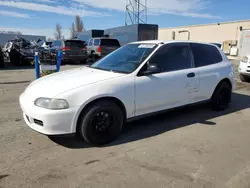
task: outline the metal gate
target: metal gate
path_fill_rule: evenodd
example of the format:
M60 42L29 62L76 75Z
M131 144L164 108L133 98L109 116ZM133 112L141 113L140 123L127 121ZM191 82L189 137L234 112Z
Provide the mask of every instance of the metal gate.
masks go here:
M243 57L247 55L250 55L250 30L244 30L246 31L242 31L242 34L240 44L240 57Z

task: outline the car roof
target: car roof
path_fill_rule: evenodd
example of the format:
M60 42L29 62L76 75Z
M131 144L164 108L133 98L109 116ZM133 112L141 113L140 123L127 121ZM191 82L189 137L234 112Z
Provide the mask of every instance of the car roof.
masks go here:
M178 43L189 43L204 44L214 46L216 45L206 42L208 43L204 42L190 41L186 41L182 40L184 41L174 40L164 40L166 41L162 40L148 40L144 41L139 41L128 43L131 44L163 44Z

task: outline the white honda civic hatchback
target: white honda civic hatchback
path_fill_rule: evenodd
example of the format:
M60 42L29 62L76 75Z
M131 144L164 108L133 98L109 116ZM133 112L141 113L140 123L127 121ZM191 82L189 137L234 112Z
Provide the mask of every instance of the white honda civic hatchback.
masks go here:
M231 94L235 86L233 65L219 48L211 44L188 42L166 41L141 41L127 44L90 66L55 73L33 81L20 96L20 103L25 121L29 127L45 135L58 135L63 134L76 133L82 137L91 144L96 145L101 145L106 144L116 139L126 121L146 115L196 103L205 102L210 102L213 109L218 110L222 110L226 109L231 101Z

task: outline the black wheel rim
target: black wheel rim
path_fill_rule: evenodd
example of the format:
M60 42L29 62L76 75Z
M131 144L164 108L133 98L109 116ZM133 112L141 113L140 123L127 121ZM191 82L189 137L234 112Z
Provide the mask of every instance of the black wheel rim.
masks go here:
M229 101L230 103L230 91L229 90L225 88L226 89L222 89L219 96L219 101L218 101L220 106L223 106L228 105Z
M100 134L105 133L112 127L113 123L113 116L107 111L103 111L105 110L101 111L95 114L92 119L91 124L92 127L95 133Z

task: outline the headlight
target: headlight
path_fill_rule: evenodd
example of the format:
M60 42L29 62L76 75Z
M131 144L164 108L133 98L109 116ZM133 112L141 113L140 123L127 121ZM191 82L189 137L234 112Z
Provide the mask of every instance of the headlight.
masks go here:
M65 109L69 108L69 105L67 101L63 99L59 99L43 98L39 98L35 100L34 104L39 107L48 109L55 110Z
M248 56L247 58L246 56L242 58L241 62L247 63L248 61Z

